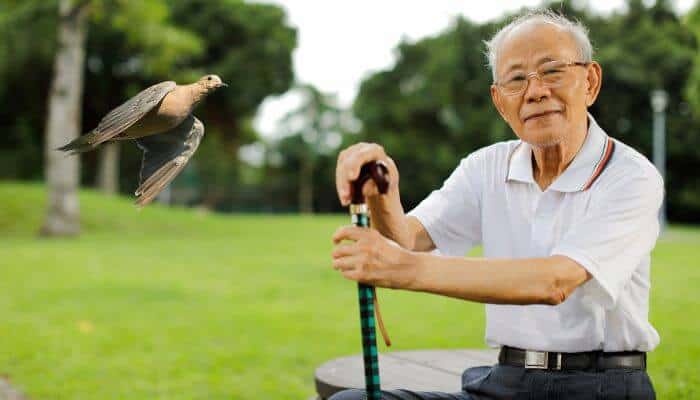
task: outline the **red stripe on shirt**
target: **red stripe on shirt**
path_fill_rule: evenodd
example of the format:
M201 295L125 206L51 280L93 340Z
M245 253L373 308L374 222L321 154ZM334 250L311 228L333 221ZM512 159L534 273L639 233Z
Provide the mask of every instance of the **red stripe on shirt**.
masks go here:
M605 153L601 161L598 165L593 174L582 190L586 190L589 189L605 168L611 158L614 151L615 143L611 138L608 138L608 142L606 148Z

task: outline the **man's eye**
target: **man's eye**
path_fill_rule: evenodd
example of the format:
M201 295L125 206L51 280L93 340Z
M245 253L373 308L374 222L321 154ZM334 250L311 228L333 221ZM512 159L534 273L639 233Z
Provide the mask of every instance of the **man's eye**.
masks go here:
M516 82L525 80L525 76L523 75L515 75L517 76L513 76L507 79L507 82Z
M545 75L548 75L555 74L563 72L561 69L551 68L546 70L542 73Z

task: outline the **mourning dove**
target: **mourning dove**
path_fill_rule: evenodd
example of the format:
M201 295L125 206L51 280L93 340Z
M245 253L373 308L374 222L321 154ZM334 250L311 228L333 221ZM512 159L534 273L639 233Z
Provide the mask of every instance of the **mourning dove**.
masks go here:
M191 112L209 93L226 86L217 75L206 75L194 83L187 85L178 85L172 81L163 82L147 88L107 114L99 123L96 129L57 149L75 154L93 150L103 143L118 140L135 140L138 146L143 152L139 186L134 194L138 197L136 204L143 207L152 201L181 171L196 150L204 133L204 126Z

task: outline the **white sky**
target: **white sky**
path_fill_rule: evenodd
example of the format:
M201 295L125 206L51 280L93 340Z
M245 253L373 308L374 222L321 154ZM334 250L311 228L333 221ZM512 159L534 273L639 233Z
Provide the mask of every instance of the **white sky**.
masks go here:
M427 1L385 0L257 0L261 2L277 4L285 8L289 23L297 28L298 46L293 55L293 63L295 74L299 82L310 83L325 92L337 94L341 105L346 107L351 105L363 78L376 71L389 68L395 60L394 49L403 37L411 41L442 32L460 14L475 22L485 22L524 6L533 7L541 4L541 0L433 0ZM265 138L277 136L277 120L298 103L299 97L292 93L266 99L259 109L254 125ZM580 0L596 12L607 13L624 8L625 0ZM674 0L678 12L687 12L696 0Z

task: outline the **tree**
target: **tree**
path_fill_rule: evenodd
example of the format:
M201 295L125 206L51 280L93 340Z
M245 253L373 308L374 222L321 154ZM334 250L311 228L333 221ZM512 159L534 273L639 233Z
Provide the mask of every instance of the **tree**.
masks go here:
M106 143L100 146L98 160L97 179L96 183L98 188L103 194L114 195L119 192L119 162L120 146L119 142L114 142L112 143Z
M79 157L67 157L54 149L78 136L80 131L84 63L88 19L93 9L98 10L92 16L98 20L102 18L114 19L113 25L123 30L127 38L127 43L136 43L145 50L141 59L147 69L157 72L168 70L178 52L196 52L201 46L192 35L167 25L167 6L162 2L142 2L133 0L117 4L113 2L96 0L61 0L59 4L58 37L54 75L49 103L46 148L46 174L49 191L49 206L42 234L52 236L73 235L79 232L79 205L77 197L77 189L79 185ZM101 150L99 181L104 191L113 192L118 180L118 145L110 145ZM163 44L163 39L175 36L181 40L169 46Z
M692 73L686 89L686 94L695 111L696 115L700 116L700 51L695 55L693 71ZM700 4L697 4L688 14L685 19L685 22L689 29L694 33L697 42L700 42Z
M111 0L91 0L95 10L92 14L91 23L91 33L87 44L88 60L88 74L92 83L94 78L118 94L120 85L127 81L131 83L121 96L105 96L109 99L118 99L117 103L96 104L91 97L88 106L97 108L96 114L100 116L153 81L183 78L185 74L171 74L172 70L184 60L201 53L203 49L203 42L197 35L173 25L169 5L164 0L148 1L126 0L118 2ZM114 194L119 191L119 170L120 144L116 142L103 145L98 151L96 179L97 186L103 193ZM101 25L112 29L98 29ZM109 85L109 81L116 81L116 85ZM142 81L142 85L137 86L133 83Z
M603 66L603 85L601 93L592 111L601 125L612 136L634 147L652 160L652 112L650 104L650 92L655 89L664 89L670 97L667 112L667 170L665 186L669 220L700 222L700 181L696 175L686 173L700 169L700 154L696 150L700 145L700 121L692 116L684 93L698 50L698 43L692 33L673 11L669 1L658 1L649 7L640 0L629 0L626 12L617 14L605 19L589 19L592 39L597 49L596 58Z
M405 209L412 208L449 174L461 157L478 148L510 137L510 132L501 121L491 102L488 89L491 81L490 72L484 67L483 42L492 31L492 25L478 25L458 17L449 29L441 34L412 43L402 42L397 49L397 61L393 68L377 73L363 82L353 108L363 126L361 136L356 139L381 143L396 162L401 174L401 191Z
M231 191L218 189L234 186L240 177L235 156L240 145L254 140L255 134L250 122L258 105L267 95L285 92L293 82L291 54L296 45L296 31L287 25L283 8L267 4L251 4L235 0L149 0L84 0L90 5L85 46L84 89L82 127L95 127L103 115L150 84L169 79L187 84L205 73L218 73L230 86L207 99L206 106L196 111L207 127L207 140L203 141L201 151L208 150L211 157L197 157L172 185L177 188L186 177L196 183L212 206L232 201ZM0 104L0 125L5 133L0 136L0 179L41 179L45 165L40 155L46 144L41 131L46 122L49 80L26 78L52 75L52 64L57 48L56 37L58 0L0 0ZM81 154L81 181L86 182L117 182L121 192L131 193L140 168L141 154L134 146L128 145L116 154L107 147L100 152ZM173 190L173 198L181 198L178 190ZM202 196L195 192L193 202Z
M488 93L492 78L485 65L483 40L489 39L498 28L511 20L509 16L492 23L480 25L458 18L447 31L430 38L399 45L396 64L390 69L376 73L363 82L354 106L355 114L363 122L362 140L381 142L396 161L402 176L402 199L409 210L443 181L463 157L473 151L496 141L516 138L495 110ZM698 42L688 27L681 24L668 1L658 1L649 6L640 0L629 0L626 11L606 16L598 16L576 6L574 1L552 2L553 9L588 25L595 52L594 57L603 66L603 89L591 112L606 131L651 158L651 112L648 95L652 89L663 88L669 93L670 100L667 115L668 151L667 198L671 220L700 221L700 182L696 176L686 172L700 169L700 154L696 150L700 145L700 120L691 117L683 92L690 75L694 59L698 57Z
M299 210L303 213L312 213L314 209L313 205L314 195L314 170L319 157L333 152L341 142L341 133L343 129L343 112L338 106L335 97L323 93L313 86L308 84L299 84L294 91L301 97L300 105L286 114L281 121L283 134L294 139L285 141L285 154L295 157L299 161L298 178L298 202Z
M230 87L207 99L207 105L200 112L200 119L206 122L207 140L203 141L201 150L209 156L194 158L191 168L195 168L203 195L202 202L208 207L230 208L236 196L228 189L239 183L241 172L237 156L240 146L257 140L255 131L252 127L252 120L259 104L268 96L286 92L293 83L292 52L296 46L296 30L286 24L284 9L270 4L248 3L238 0L172 0L172 19L180 26L196 33L207 40L203 52L186 64L192 76L207 72L217 73Z
M88 3L69 0L61 0L59 4L58 43L54 66L54 77L51 85L46 132L46 175L48 191L48 209L41 233L48 236L57 236L76 235L80 232L78 190L79 182L79 159L75 157L68 157L55 151L57 147L74 139L80 134L80 124L83 72L83 63L85 55L84 47L87 31Z

